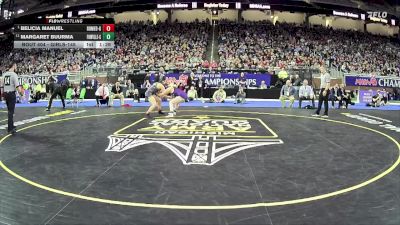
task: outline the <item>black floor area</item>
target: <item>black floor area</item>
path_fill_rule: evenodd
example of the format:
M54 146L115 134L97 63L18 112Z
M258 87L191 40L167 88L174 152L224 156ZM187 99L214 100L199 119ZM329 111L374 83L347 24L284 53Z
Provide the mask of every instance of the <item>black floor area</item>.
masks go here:
M396 167L399 162L400 133L392 127L400 127L400 113L395 111L349 111L333 110L328 119L311 118L312 111L291 109L195 108L184 108L173 118L155 115L151 118L144 119L143 108L83 108L65 111L56 109L49 114L38 108L17 108L16 121L24 121L15 136L5 137L5 129L1 130L0 157L0 224L181 224L185 225L218 224L247 224L342 225L346 224L375 225L400 225L400 170ZM0 121L6 119L7 113L0 113Z

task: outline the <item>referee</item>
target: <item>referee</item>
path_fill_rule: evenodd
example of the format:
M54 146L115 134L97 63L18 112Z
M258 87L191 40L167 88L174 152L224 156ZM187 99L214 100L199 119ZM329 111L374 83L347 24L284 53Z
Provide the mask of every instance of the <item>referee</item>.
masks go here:
M18 89L18 93L22 93L22 89L19 83L17 73L16 75L15 71L17 67L15 62L9 65L9 70L3 74L4 94L5 99L8 111L8 134L15 134L16 132L16 127L14 126L14 122L13 120L15 108L16 100L16 90Z
M326 72L325 66L324 68L322 65L320 69L321 73L321 80L319 96L318 108L316 112L313 116L315 117L319 116L320 112L322 108L322 104L324 103L324 110L325 108L324 115L321 117L327 118L328 116L328 109L329 107L328 102L330 83L330 74Z

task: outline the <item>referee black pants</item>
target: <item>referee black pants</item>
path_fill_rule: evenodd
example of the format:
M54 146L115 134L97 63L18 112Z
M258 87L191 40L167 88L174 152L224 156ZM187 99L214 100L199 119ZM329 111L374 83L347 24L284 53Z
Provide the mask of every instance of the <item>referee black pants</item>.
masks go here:
M4 94L7 107L8 111L8 132L12 131L15 127L14 126L13 116L14 116L16 100L16 95L15 91L13 92L5 92Z
M52 94L49 101L48 105L48 109L51 109L52 104L53 100L53 99L57 97L57 95L60 97L62 102L63 108L65 108L65 103L63 95L63 89L61 88L56 88Z
M322 108L322 104L324 103L324 107L325 111L324 110L324 115L328 115L328 107L329 109L328 98L330 93L328 89L327 92L325 96L323 96L323 92L325 89L326 88L322 88L320 91L319 96L318 108L316 112L316 114L318 114L319 115Z

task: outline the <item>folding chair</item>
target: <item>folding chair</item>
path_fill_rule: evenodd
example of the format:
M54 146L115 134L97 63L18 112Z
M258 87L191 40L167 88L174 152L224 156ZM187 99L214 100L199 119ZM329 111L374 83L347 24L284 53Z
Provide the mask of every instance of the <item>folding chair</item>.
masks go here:
M85 98L86 92L86 88L82 88L80 91L80 95L79 98L82 103Z
M71 104L71 107L73 107L75 102L75 99L72 99L73 91L73 89L72 88L68 88L66 95L66 102L67 104Z

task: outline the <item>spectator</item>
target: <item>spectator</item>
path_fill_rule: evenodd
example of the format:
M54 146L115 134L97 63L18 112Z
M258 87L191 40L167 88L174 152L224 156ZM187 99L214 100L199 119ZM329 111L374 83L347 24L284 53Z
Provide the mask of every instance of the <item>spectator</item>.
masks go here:
M36 103L40 100L41 96L41 93L42 87L40 83L37 83L34 87L33 91L32 91L30 103Z
M246 93L245 94L244 89L243 87L239 87L239 89L235 97L235 104L241 103L241 104L245 103Z
M140 103L140 96L139 91L140 90L136 89L134 91L133 97L134 101L137 101L135 102Z
M135 89L134 85L130 79L127 80L126 91L126 95L124 95L128 98L134 98L135 90Z
M197 100L198 98L197 90L195 90L194 86L191 86L190 91L189 89L187 94L188 96L188 100L190 101Z
M199 98L203 98L204 90L206 87L205 79L203 75L201 73L198 78L197 87L197 91L198 91L197 95L201 97Z
M280 70L278 74L278 78L282 81L285 81L288 77L289 76L286 70L284 69L286 68L282 68L282 70Z
M280 96L280 100L282 104L282 108L286 108L286 104L285 101L288 100L289 100L290 104L289 105L290 109L293 105L295 98L294 99L295 90L292 85L290 80L287 80L285 85L281 88Z
M293 87L294 86L301 86L301 79L299 75L297 73L294 77Z
M367 103L367 106L374 107L379 107L384 105L385 104L382 98L383 97L378 91L372 98L372 99L371 103Z
M330 93L329 99L330 99L332 104L332 108L336 108L334 107L335 101L339 101L338 102L342 101L342 94L343 94L341 89L337 83L335 86L331 88ZM340 108L340 103L339 106L338 108Z
M378 90L378 92L382 97L382 101L385 103L383 104L387 104L389 97L388 98L389 94L385 89L381 89L383 90Z
M148 72L148 74L146 74L144 81L143 88L147 88L146 89L150 87L151 85L151 81L150 80L151 76Z
M347 91L345 88L344 84L342 84L340 85L341 93L342 93L341 100L339 102L339 108L341 108L345 107L347 109L349 104L354 105L351 100L352 96L353 95L351 91ZM343 103L344 101L345 105L343 105Z
M213 97L213 102L218 103L224 103L226 98L226 92L224 90L223 86L222 86L214 92Z
M244 73L242 72L240 73L239 82L239 89L240 87L242 88L246 88L246 83L247 85L246 80L246 78Z
M194 76L196 75L192 72L188 78L186 87L185 88L185 89L190 90L192 86L193 87L197 87L198 79L198 78Z

